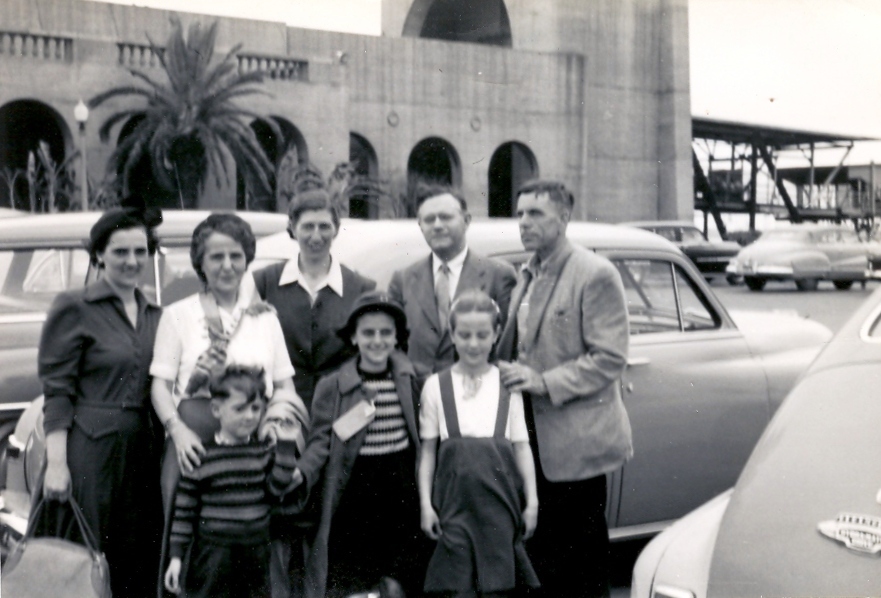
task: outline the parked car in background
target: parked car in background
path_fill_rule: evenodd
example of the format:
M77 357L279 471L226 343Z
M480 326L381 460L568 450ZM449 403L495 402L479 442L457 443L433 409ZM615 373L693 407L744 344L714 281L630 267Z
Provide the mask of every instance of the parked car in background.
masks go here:
M869 263L875 260L881 260L881 244L876 241L863 241L853 229L838 225L801 224L764 232L761 237L748 246L743 248L729 264L727 270L730 275L741 276L750 290L761 291L768 281L794 281L799 291L815 290L821 280L831 281L838 290L848 290L854 283L867 280L870 276Z
M820 324L791 314L729 313L717 299L697 269L673 244L654 234L626 227L573 222L567 228L571 241L609 257L619 270L624 284L630 319L631 337L628 367L621 381L624 401L632 421L635 457L609 478L608 518L614 540L653 534L734 483L749 453L779 403L832 333ZM377 281L380 288L386 288L395 270L429 255L418 225L413 220L379 221L344 220L333 248L335 258ZM24 414L15 431L13 444L26 448L16 460L10 459L5 509L0 514L9 539L24 528L27 512L27 495L41 462L43 445L40 405L36 403ZM469 248L520 265L530 256L521 245L517 223L511 220L472 221L468 234ZM297 245L285 232L259 240L254 269L297 255Z
M767 596L878 596L881 591L881 493L881 444L878 430L881 419L881 289L875 291L833 338L786 399L759 441L735 487L692 512L650 542L635 562L631 598L743 598Z
M31 215L0 219L0 452L23 409L42 392L37 375L37 351L40 333L48 309L56 293L81 287L95 276L95 271L90 269L86 243L91 228L101 212L74 212L61 214ZM190 264L189 249L191 235L195 225L210 214L205 211L165 211L163 222L157 230L162 249L155 255L152 268L146 269L141 288L161 305L178 299L197 291L200 286ZM242 212L258 236L283 231L288 223L285 215L250 212Z
M704 276L708 279L725 276L730 284L735 284L739 283L739 277L726 273L726 268L729 262L740 250L741 246L736 242L723 240L711 241L692 223L685 221L637 221L622 223L625 225L639 228L653 232L669 240L682 250Z

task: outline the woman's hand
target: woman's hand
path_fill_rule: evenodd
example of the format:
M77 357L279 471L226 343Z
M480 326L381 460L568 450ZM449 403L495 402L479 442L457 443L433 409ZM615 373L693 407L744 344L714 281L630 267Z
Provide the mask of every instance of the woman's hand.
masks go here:
M537 525L538 511L538 504L534 505L527 505L522 514L524 527L523 534L523 539L526 540L530 539L533 535Z
M438 516L435 510L431 507L423 507L421 510L421 528L426 535L433 540L438 540L441 534L441 530Z
M170 562L164 577L164 584L166 590L174 594L179 594L181 590L180 585L180 572L182 563L180 557L173 557Z
M169 433L174 444L179 465L182 471L191 472L201 464L201 456L205 455L205 450L198 435L193 432L187 425L178 419L171 427Z
M44 481L43 490L43 495L46 499L66 502L69 496L71 483L71 477L69 468L66 462L53 462L49 461L47 465Z

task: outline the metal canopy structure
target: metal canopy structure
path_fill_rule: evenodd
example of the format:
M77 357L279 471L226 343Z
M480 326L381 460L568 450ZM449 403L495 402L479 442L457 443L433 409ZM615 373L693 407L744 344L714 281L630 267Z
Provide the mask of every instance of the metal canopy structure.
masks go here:
M843 193L848 201L840 202L836 187L835 202L828 201L829 193L825 193L823 202L815 201L820 195L817 187L842 186L854 186L854 180L843 163L855 142L874 140L870 138L693 117L692 122L695 208L712 215L720 234L727 238L727 231L721 215L726 212L749 213L749 231L755 231L755 216L757 212L773 213L796 223L808 220L853 220L858 228L873 224L859 221L874 218L876 200L874 167L869 170L871 178L853 194ZM816 151L834 148L844 153L835 167L816 167L814 161ZM781 152L800 152L809 164L804 168L778 168L778 158ZM761 171L771 183L772 201L760 204L758 200L758 176ZM793 200L786 186L787 181L797 186L797 201ZM705 154L706 170L698 155L699 146Z

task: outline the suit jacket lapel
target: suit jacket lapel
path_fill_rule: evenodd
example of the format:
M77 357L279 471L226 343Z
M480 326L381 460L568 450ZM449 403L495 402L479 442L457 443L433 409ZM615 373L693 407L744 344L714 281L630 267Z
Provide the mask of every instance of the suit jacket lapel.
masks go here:
M454 296L457 297L465 290L472 289L477 289L486 292L486 269L472 255L471 251L468 249L463 265L462 269Z
M498 342L497 347L497 356L499 360L510 361L516 358L516 343L517 335L516 333L518 324L517 313L526 289L525 279L522 270L518 275L517 283L512 292L505 326Z
M411 281L416 297L417 302L420 306L429 322L433 326L435 330L439 330L439 318L432 271L431 267L432 261L431 254L428 259L424 261L422 267L415 270ZM411 326L415 323L410 323Z

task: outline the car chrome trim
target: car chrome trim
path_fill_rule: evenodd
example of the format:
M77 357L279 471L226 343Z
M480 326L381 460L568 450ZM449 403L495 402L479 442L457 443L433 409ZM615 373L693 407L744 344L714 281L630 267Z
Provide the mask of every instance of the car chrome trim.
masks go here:
M859 335L861 340L868 343L881 343L881 336L872 336L873 329L877 326L881 326L881 303L879 303L865 320L860 329Z
M629 357L627 360L627 367L633 367L647 365L651 364L651 359L647 357Z
M7 437L7 444L10 446L22 452L25 448L25 444L18 440L14 434L12 434Z
M28 402L8 403L0 403L0 412L11 411L22 411L26 409L30 406L31 402L29 400Z
M843 543L845 547L856 552L874 554L881 553L881 518L869 515L850 513L841 513L833 520L822 521L818 525L818 531L833 540Z
M691 591L667 585L659 585L652 588L652 598L695 598L695 594Z
M12 315L6 315L0 316L0 325L5 324L15 324L38 323L44 322L46 318L46 312L39 312L37 313L32 313Z
M631 540L650 537L658 534L677 521L675 520L667 520L665 521L648 523L614 528L609 530L609 535L610 541L616 542L618 541Z

